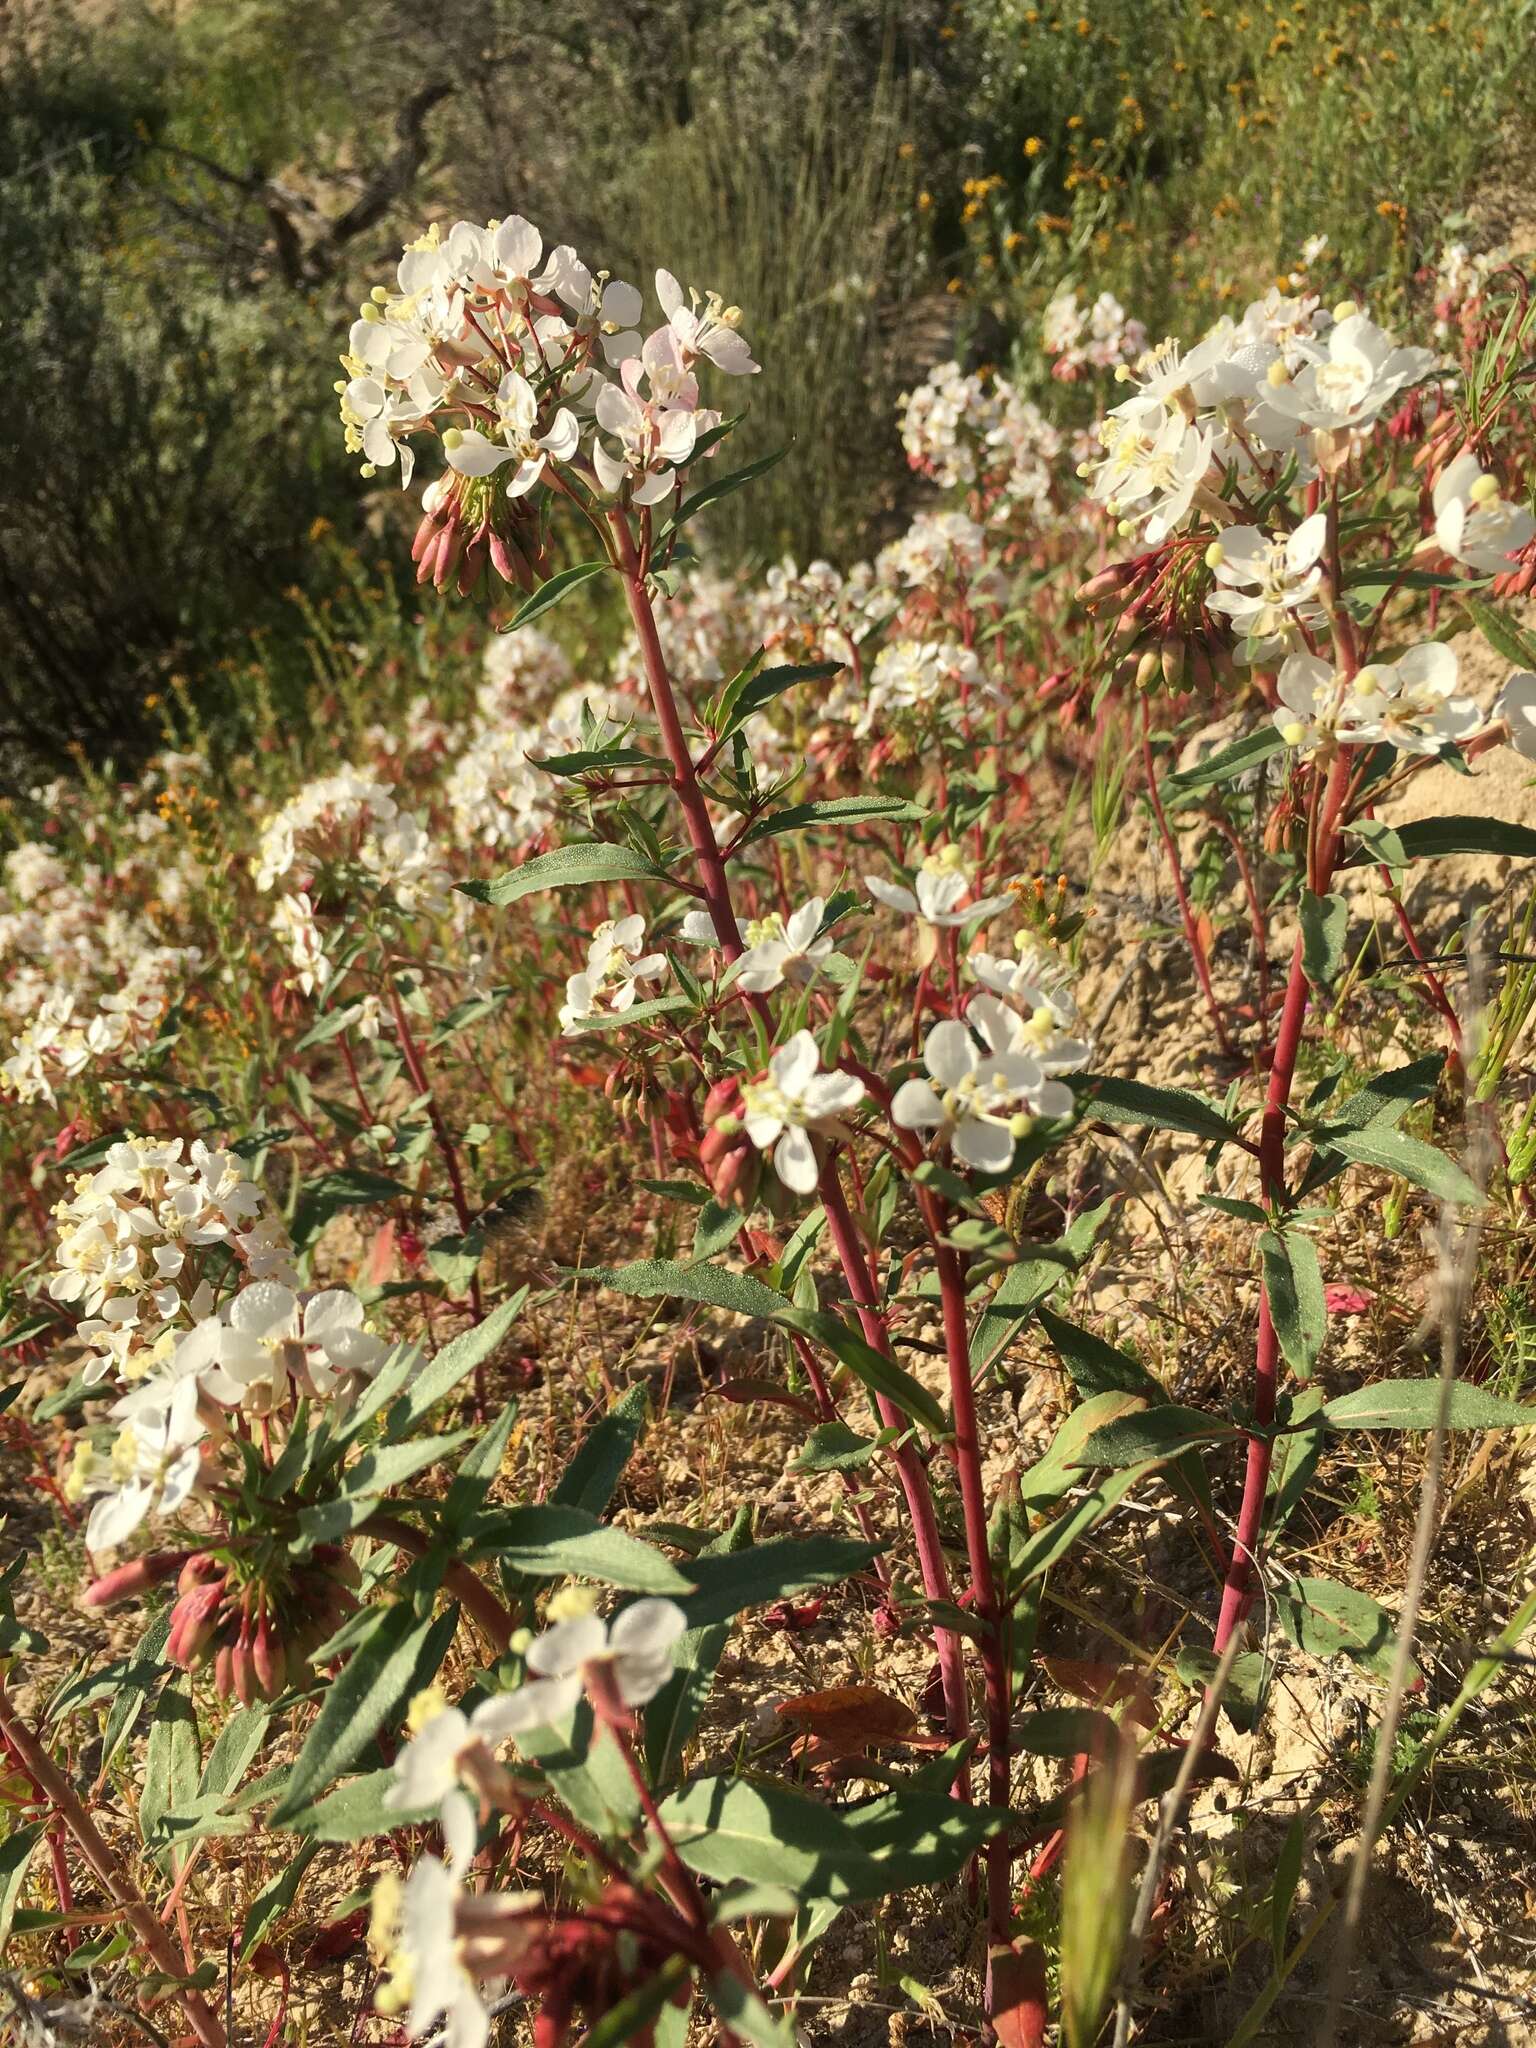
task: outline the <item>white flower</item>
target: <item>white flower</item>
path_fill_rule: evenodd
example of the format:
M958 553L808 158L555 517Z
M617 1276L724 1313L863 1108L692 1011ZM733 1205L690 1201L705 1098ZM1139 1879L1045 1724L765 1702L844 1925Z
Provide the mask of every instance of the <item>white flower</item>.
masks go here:
M229 1305L227 1327L217 1355L224 1372L240 1387L242 1402L258 1413L269 1412L286 1397L290 1380L311 1399L332 1396L347 1374L371 1375L389 1348L384 1340L364 1330L364 1305L347 1289L326 1289L302 1302L290 1288L273 1281L257 1281L243 1289Z
M279 897L272 908L271 928L286 944L297 984L304 994L311 994L330 980L331 963L324 949L325 939L314 913L312 901L306 891Z
M444 438L448 465L462 476L487 476L515 457L519 466L506 486L507 497L523 496L539 481L549 460L568 461L576 454L580 433L574 413L560 406L545 432L537 432L539 403L532 386L519 371L508 369L496 391L495 406L503 440L497 444L478 428L459 431L457 439Z
M1423 378L1436 364L1432 350L1400 347L1363 313L1352 311L1333 325L1325 337L1300 343L1303 366L1292 380L1270 385L1268 406L1310 428L1327 432L1368 428L1398 392Z
M1216 578L1223 587L1209 597L1210 610L1227 613L1234 630L1246 639L1246 656L1251 661L1266 661L1297 642L1301 626L1319 625L1324 615L1314 595L1323 577L1319 559L1326 539L1327 516L1319 511L1302 522L1291 534L1270 536L1251 526L1226 528L1213 548Z
M610 1626L599 1616L591 1614L560 1622L533 1639L525 1660L532 1677L507 1698L497 1724L506 1732L519 1733L561 1722L574 1710L582 1694L584 1670L595 1663L608 1665L619 1696L627 1707L641 1706L655 1696L672 1672L674 1645L687 1628L686 1616L676 1603L662 1598L642 1598L625 1607Z
M988 988L1009 998L1014 1004L1033 1013L1045 1006L1061 1028L1072 1028L1077 1022L1077 1006L1070 987L1071 971L1063 959L1033 944L1023 933L1016 941L1016 959L1009 960L983 953L974 954L967 963L972 973Z
M1179 407L1165 407L1156 397L1138 396L1112 411L1099 426L1100 438L1107 452L1092 480L1092 493L1112 515L1147 519L1146 536L1155 545L1177 528L1190 513L1196 492L1209 470L1214 444L1212 435L1194 425Z
M562 1030L569 1033L578 1022L598 1014L621 1014L634 1006L638 983L659 977L667 968L664 954L644 954L645 928L643 917L635 913L621 920L601 923L592 936L585 971L569 978L560 1015Z
M795 1193L808 1194L815 1189L819 1169L810 1133L838 1134L838 1118L858 1105L865 1096L864 1084L857 1077L840 1072L821 1073L819 1047L809 1030L802 1029L772 1055L766 1074L758 1080L742 1084L743 1121L748 1138L759 1151L772 1151L774 1168L780 1180Z
M1536 675L1528 671L1511 672L1495 707L1495 716L1507 722L1510 729L1509 743L1523 758L1536 760Z
M551 252L547 276L559 298L578 315L578 331L594 331L601 337L605 358L614 367L640 353L641 339L637 326L643 309L642 295L633 285L618 279L595 280L589 268L569 245L561 245Z
M831 937L818 937L826 905L820 896L809 899L786 919L776 912L748 924L744 934L747 944L738 967L737 984L749 993L768 993L787 980L801 985L811 980L835 948ZM686 919L684 937L694 937L696 932L688 932Z
M1477 730L1484 721L1476 702L1467 696L1457 696L1458 658L1449 646L1431 641L1409 649L1393 663L1372 663L1352 677L1340 720L1340 738L1354 744L1385 740L1405 754L1432 754Z
M864 876L865 885L881 904L938 927L959 927L996 914L1010 903L1008 894L996 894L969 902L975 873L957 846L950 844L927 855L915 876L913 889L873 876Z
M656 274L656 290L678 351L681 366L686 370L695 357L702 355L727 375L756 375L760 369L739 331L740 309L724 305L719 295L711 291L702 297L695 289L686 292L669 270L661 269Z
M480 1702L470 1715L444 1701L435 1688L429 1688L412 1700L409 1718L411 1738L394 1760L394 1781L385 1794L385 1804L392 1809L413 1812L436 1809L451 1849L467 1843L471 1855L475 1836L475 1807L463 1787L463 1764L479 1750L489 1754L515 1730L516 1714L509 1711L516 1694L500 1694Z
M485 2000L499 1989L526 1949L545 1905L538 1893L464 1895L462 1884L468 1859L458 1844L446 1863L425 1855L412 1868L403 1886L392 1870L376 1882L371 1906L369 1947L384 1979L375 2000L376 2010L387 2016L404 2011L408 2037L418 2039L442 2023L441 2048L486 2048L492 2022Z
M1049 1077L1039 1059L1026 1050L1025 1027L1016 1014L992 996L977 996L969 1007L967 1023L947 1018L933 1027L924 1046L924 1062L931 1080L911 1079L898 1088L891 1104L892 1120L904 1130L938 1130L949 1142L957 1160L978 1171L996 1174L1010 1167L1017 1140L1027 1134L1033 1118L1070 1115L1074 1100L1069 1087ZM980 1048L968 1023L979 1032L985 1044Z
M1331 664L1305 653L1293 653L1282 664L1277 681L1278 705L1272 718L1284 741L1306 756L1335 738L1343 699L1343 688Z
M1349 680L1337 675L1327 663L1307 655L1292 655L1282 666L1277 684L1282 706L1272 716L1285 741L1307 753L1334 741L1353 746L1387 742L1406 754L1431 754L1477 730L1485 722L1474 700L1456 694L1459 662L1451 648L1438 643L1425 643L1408 650L1394 663L1370 663Z
M691 458L700 427L713 419L689 405L667 405L654 396L642 397L638 386L648 367L635 355L620 364L621 386L603 382L596 397L597 426L618 438L620 456L611 455L599 436L594 436L591 459L602 489L615 495L627 480L633 482L632 501L640 505L655 504L671 492L677 481L676 472Z
M158 1406L143 1405L121 1429L109 1456L103 1460L85 1438L76 1446L75 1460L64 1489L71 1499L99 1493L88 1521L85 1539L90 1550L118 1548L152 1512L173 1513L191 1495L200 1477L205 1426L197 1412L197 1380L187 1377L166 1390Z
M1484 575L1496 575L1510 567L1509 559L1536 536L1536 520L1525 506L1502 499L1495 479L1481 469L1474 455L1465 451L1443 470L1432 491L1436 541L1445 554Z

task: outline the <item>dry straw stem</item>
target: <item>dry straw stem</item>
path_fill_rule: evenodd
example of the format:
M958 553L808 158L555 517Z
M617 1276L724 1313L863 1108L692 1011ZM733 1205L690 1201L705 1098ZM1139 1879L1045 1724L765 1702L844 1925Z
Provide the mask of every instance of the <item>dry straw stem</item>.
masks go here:
M1243 1641L1243 1632L1235 1630L1223 1653L1204 1696L1200 1713L1186 1748L1177 1777L1160 1807L1157 1826L1143 1869L1127 1938L1125 1967L1117 2000L1114 2048L1126 2048L1130 2035L1133 2002L1140 1983L1144 1946L1156 1900L1161 1873L1177 1822L1195 1773L1211 1739L1225 1689Z
M1405 1589L1386 1700L1378 1730L1364 1816L1343 1899L1343 1920L1336 1933L1328 1973L1325 2009L1318 2037L1319 2048L1333 2048L1350 1964L1366 1898L1374 1846L1383 1829L1398 1727L1436 1529L1450 1400L1457 1373L1461 1319L1475 1277L1482 1226L1480 1210L1463 1226L1452 1206L1443 1206L1437 1234L1436 1290L1433 1313L1440 1330L1439 1398L1435 1424L1428 1444L1407 1583ZM1481 1105L1469 1105L1464 1160L1469 1175L1480 1188L1487 1187L1496 1136ZM1467 1032L1466 1042L1476 1043L1476 1032Z

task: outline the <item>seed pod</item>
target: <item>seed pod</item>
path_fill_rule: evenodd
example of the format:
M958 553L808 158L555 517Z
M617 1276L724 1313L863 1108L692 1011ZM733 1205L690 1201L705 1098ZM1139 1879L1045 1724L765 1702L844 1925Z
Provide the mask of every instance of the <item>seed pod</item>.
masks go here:
M229 1641L221 1644L215 1655L213 1665L213 1685L218 1697L227 1701L233 1694L233 1673L232 1669L233 1649Z
M470 595L484 571L487 558L487 544L483 528L471 541L465 550L457 581L457 591L460 596Z
M224 1581L227 1569L220 1560L208 1553L198 1552L188 1557L182 1567L178 1580L178 1590L183 1593L189 1592L198 1586Z

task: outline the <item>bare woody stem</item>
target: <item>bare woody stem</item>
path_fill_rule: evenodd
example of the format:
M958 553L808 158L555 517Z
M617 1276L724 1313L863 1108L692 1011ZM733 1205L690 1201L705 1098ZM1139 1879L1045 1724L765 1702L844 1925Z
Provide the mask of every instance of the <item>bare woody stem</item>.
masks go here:
M184 1964L151 1909L127 1879L75 1791L13 1704L0 1680L0 1732L40 1794L48 1800L74 1840L91 1871L111 1899L121 1908L144 1952L159 1972L174 1980L185 1976ZM200 2048L227 2048L226 2033L212 2010L196 1991L181 1988L177 1993Z

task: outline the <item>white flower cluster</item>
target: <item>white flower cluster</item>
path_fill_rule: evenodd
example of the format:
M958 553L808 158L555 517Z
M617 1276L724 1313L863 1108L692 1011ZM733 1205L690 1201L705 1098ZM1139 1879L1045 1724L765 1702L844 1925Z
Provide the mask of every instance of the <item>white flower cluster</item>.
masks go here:
M1141 322L1129 317L1120 302L1108 291L1101 292L1091 304L1080 303L1078 291L1071 286L1059 289L1045 308L1041 323L1041 346L1052 359L1052 376L1061 381L1074 381L1088 370L1105 370L1137 359L1147 347L1146 331Z
M220 1268L208 1256L221 1247L252 1280L291 1277L291 1250L280 1222L267 1211L264 1194L235 1155L197 1140L126 1137L111 1145L101 1166L73 1178L71 1195L54 1208L59 1231L47 1293L81 1313L77 1334L91 1352L84 1375L92 1385L113 1374L134 1381L158 1369L171 1354L177 1326L212 1313Z
M963 1020L946 1018L930 1029L922 1057L928 1075L904 1082L893 1098L890 1115L897 1126L937 1136L964 1166L993 1174L1009 1169L1017 1142L1028 1134L1037 1118L1054 1119L1072 1114L1073 1094L1059 1076L1085 1067L1092 1047L1076 1035L1077 1017L1065 963L1021 938L1014 962L980 953L969 964L990 992L972 997Z
M55 1102L57 1088L75 1080L100 1061L124 1056L152 1042L170 1002L202 964L199 949L163 943L155 927L111 897L126 894L131 878L119 868L116 892L107 892L101 870L88 862L73 872L52 848L30 841L8 853L3 866L5 908L0 909L0 963L6 979L0 1009L20 1023L7 1058L0 1062L0 1091L25 1102Z
M963 373L955 361L938 364L924 382L900 398L901 439L910 464L942 488L979 487L998 500L992 516L1003 519L1014 505L1041 518L1048 512L1053 474L1062 449L1061 435L1032 403L1005 377Z
M308 783L261 824L254 868L257 888L268 892L301 868L328 862L354 862L379 891L387 891L403 915L440 917L452 904L451 880L436 844L415 814L400 809L389 786L349 766ZM308 995L328 982L332 969L311 893L303 888L284 893L275 903L270 924L286 947L299 988Z
M439 432L450 469L461 479L496 478L506 500L531 492L552 465L576 467L589 488L648 505L671 493L700 436L717 426L721 415L701 406L696 370L702 361L731 376L758 370L739 329L740 314L714 294L688 291L665 269L655 276L664 321L642 339L643 297L633 285L592 272L568 244L546 250L539 230L516 214L483 227L461 220L445 234L435 227L405 250L396 272L397 290L377 286L351 329L339 393L347 448L366 457L365 474L399 463L408 488L414 461L410 438L423 431Z
M87 1434L78 1439L64 1491L72 1499L94 1498L85 1540L92 1549L119 1546L150 1514L173 1514L195 1491L203 1475L210 1422L219 1409L240 1409L252 1416L270 1416L296 1395L335 1403L376 1370L389 1347L365 1328L363 1304L347 1289L328 1289L302 1299L277 1279L255 1279L215 1313L205 1283L193 1303L201 1318L189 1332L166 1331L148 1355L151 1370L114 1403L111 1412L119 1433L105 1451Z
M577 1024L599 1015L622 1015L635 1004L639 983L656 979L666 972L666 958L660 953L645 953L645 922L636 913L619 920L604 920L592 934L585 969L567 979L565 1000L559 1014L562 1030L569 1033Z
M1459 315L1480 298L1490 276L1509 262L1510 254L1507 246L1499 245L1481 252L1473 252L1464 241L1454 240L1444 244L1436 263L1431 293L1434 316L1433 334L1441 342L1449 340Z
M1457 693L1459 666L1454 650L1432 641L1411 647L1393 662L1372 662L1350 677L1337 672L1329 662L1303 652L1290 655L1280 669L1274 721L1285 741L1307 755L1336 746L1387 743L1408 754L1433 754L1469 736L1486 722L1475 700Z
M1244 473L1294 457L1303 478L1335 465L1380 419L1390 402L1435 368L1432 351L1396 346L1391 337L1351 304L1341 305L1328 325L1315 321L1311 334L1288 322L1299 303L1272 298L1251 305L1241 322L1223 321L1188 353L1170 339L1143 357L1127 376L1136 392L1108 414L1098 429L1105 454L1092 473L1092 493L1129 531L1140 525L1148 542L1158 544L1200 511L1223 525L1231 518L1216 489L1227 471Z

